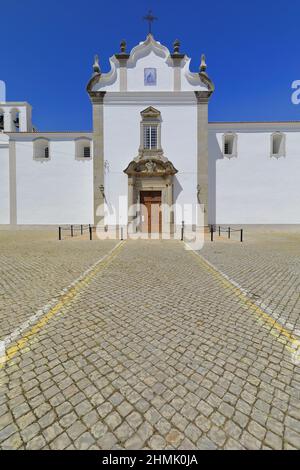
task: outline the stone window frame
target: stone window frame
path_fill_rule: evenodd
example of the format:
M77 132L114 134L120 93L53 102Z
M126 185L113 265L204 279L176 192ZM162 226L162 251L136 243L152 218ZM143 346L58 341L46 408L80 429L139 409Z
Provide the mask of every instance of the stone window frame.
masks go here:
M140 151L145 152L162 152L161 141L161 112L149 105L149 107L142 111L141 110L140 135ZM144 143L144 139L145 127L157 127L157 147L152 149L150 148L145 148Z
M46 137L38 137L33 140L33 159L37 161L41 161L43 162L50 161L51 159L51 147L50 140ZM36 144L37 142L41 143L41 142L45 143L43 147L39 146ZM46 149L48 149L48 155L46 158ZM43 155L40 154L43 152ZM41 153L41 149L42 147L42 151Z
M286 157L286 134L280 131L274 131L270 136L270 157L277 158L277 159L281 157ZM274 153L273 151L274 147L274 138L276 137L280 137L281 139L279 152L278 153Z
M227 132L223 134L222 139L222 151L223 157L229 158L237 158L237 143L238 137L236 133L232 132ZM233 139L232 148L232 153L225 153L226 138L229 137Z

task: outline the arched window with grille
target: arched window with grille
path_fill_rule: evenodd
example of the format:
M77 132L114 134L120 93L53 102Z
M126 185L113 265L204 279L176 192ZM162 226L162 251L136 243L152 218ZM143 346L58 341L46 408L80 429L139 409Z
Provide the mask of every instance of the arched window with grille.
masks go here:
M223 156L228 158L237 157L237 135L233 133L227 133L223 135Z
M50 158L50 143L48 139L43 137L39 138L38 138L33 141L33 158L37 160L49 160Z
M87 138L88 137L81 137L75 140L75 155L76 159L81 159L83 160L92 158L92 140Z

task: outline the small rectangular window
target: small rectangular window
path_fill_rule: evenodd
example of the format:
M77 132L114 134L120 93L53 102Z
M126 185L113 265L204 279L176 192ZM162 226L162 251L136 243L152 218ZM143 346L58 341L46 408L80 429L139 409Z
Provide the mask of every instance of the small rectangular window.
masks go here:
M47 158L49 158L49 147L45 147L44 157Z
M234 154L235 150L235 136L231 135L225 135L224 138L224 155L226 155L230 156Z
M84 147L84 158L90 158L90 148L91 147L88 146Z
M229 151L229 143L227 142L225 142L224 151L224 152L227 156L230 152Z
M145 126L144 129L144 149L157 149L157 126Z

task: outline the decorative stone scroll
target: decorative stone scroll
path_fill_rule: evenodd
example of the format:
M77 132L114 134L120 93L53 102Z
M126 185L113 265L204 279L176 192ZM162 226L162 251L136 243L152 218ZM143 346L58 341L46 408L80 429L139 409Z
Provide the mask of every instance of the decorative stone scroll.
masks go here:
M162 161L161 159L153 158L145 158L147 159L142 159L138 161L132 160L124 171L128 176L138 176L142 177L157 176L167 176L176 174L178 171L170 161Z

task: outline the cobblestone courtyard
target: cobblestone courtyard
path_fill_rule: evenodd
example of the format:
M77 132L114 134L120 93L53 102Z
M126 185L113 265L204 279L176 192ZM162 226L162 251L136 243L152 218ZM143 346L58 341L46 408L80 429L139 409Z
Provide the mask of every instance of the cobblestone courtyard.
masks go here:
M32 315L55 298L58 305L39 318L38 326L29 325L9 347L0 372L0 449L109 449L113 448L198 449L285 449L300 448L300 368L291 353L291 338L299 338L300 290L300 233L247 233L245 242L218 240L214 243L207 242L200 254L248 292L247 300L229 284L228 279L212 268L198 255L185 249L180 241L127 241L120 246L114 241L85 241L78 239L58 242L53 234L45 232L0 232L0 337L2 341ZM60 298L60 292L107 253L106 258L82 278ZM266 315L254 306L256 301L262 301L270 310Z

